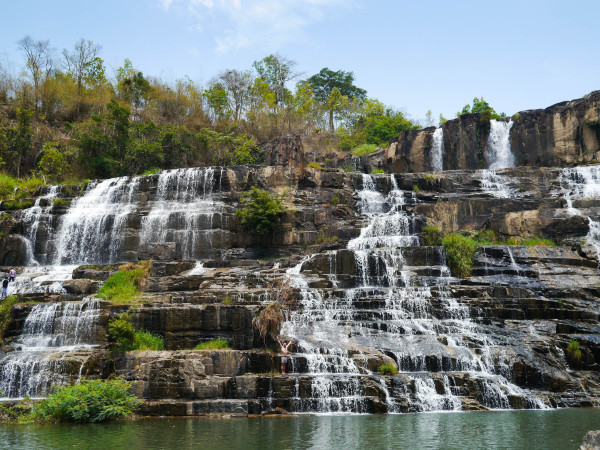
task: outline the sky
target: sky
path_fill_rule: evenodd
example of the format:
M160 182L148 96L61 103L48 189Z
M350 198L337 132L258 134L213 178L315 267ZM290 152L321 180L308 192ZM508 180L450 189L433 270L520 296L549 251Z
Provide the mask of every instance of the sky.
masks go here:
M600 3L596 0L502 0L405 1L378 0L106 0L0 0L0 64L17 75L25 68L17 42L27 34L36 40L48 39L58 54L81 38L103 45L102 56L111 75L128 58L147 76L170 82L185 76L204 84L226 69L250 70L253 62L275 52L297 62L296 68L305 79L324 68L354 72L356 86L367 90L368 96L400 109L415 119L423 118L428 110L451 118L475 97L483 97L498 111L511 115L521 110L543 108L562 101L577 98L600 88Z

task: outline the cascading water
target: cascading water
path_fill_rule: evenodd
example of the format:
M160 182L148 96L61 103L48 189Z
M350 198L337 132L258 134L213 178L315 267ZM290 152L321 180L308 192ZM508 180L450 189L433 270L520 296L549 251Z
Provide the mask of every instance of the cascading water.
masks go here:
M80 302L39 303L34 306L25 321L22 333L11 345L14 350L3 355L0 359L0 391L3 399L10 399L27 397L39 397L49 392L52 386L66 384L76 378L87 358L86 354L78 355L78 351L93 348L96 338L96 330L100 309L99 300L85 299Z
M363 188L357 192L362 210L369 222L358 237L349 242L348 249L353 251L356 270L354 286L341 290L334 287L347 279L333 273L338 279L331 290L311 288L304 274L303 266L309 266L310 256L288 272L294 286L301 288L301 308L293 312L281 332L296 339L297 349L293 358L306 361L311 383L312 398L309 403L315 412L360 412L365 410L362 384L366 375L383 391L388 412L400 411L399 399L406 399L412 411L453 410L462 408L454 380L457 372L466 373L476 380L479 403L491 408L510 408L509 396L521 397L526 408L544 408L544 403L508 381L511 373L507 366L498 374L494 364L495 357L502 352L470 318L468 309L450 296L447 286L452 280L440 248L432 247L423 249L430 253L427 263L419 262L415 255L419 242L415 219L404 210L405 195L397 186L393 175L389 178L390 190L385 196L376 187L377 179L370 175L362 175ZM400 377L393 378L390 385L368 369L364 361L368 353L391 356L396 362L401 373ZM343 257L343 252L333 252L332 258Z
M514 191L510 187L505 177L497 173L497 170L514 167L515 163L515 159L511 149L510 140L510 130L513 124L512 120L505 122L492 119L490 122L490 130L485 158L489 169L481 170L481 180L483 189L497 198L509 198L514 195Z
M443 129L439 126L434 132L432 136L432 151L431 155L432 159L432 170L435 172L439 172L443 171L443 153L444 149L443 134Z
M120 232L126 223L128 216L135 211L139 182L139 178L121 177L90 183L83 196L73 201L66 214L62 217L55 241L56 248L55 259L55 264L92 263L107 263L119 260L121 245Z
M566 168L561 170L559 181L560 186L563 191L568 214L573 215L587 216L589 224L589 231L586 237L586 242L593 246L600 262L600 222L592 218L588 213L585 208L578 208L574 206L574 200L596 198L600 198L600 166L588 166L584 167Z
M159 174L156 197L147 216L142 219L140 238L140 245L161 242L175 242L179 245L182 259L198 259L206 256L215 247L221 247L222 242L214 242L215 236L222 236L215 231L214 226L222 226L224 204L213 199L213 186L215 182L215 168L202 169L193 168L164 171ZM219 180L224 176L221 169Z
M48 192L44 195L37 198L33 206L20 212L19 218L23 223L27 229L27 237L29 241L29 246L31 249L31 253L27 262L28 265L37 265L38 263L34 255L36 253L40 254L41 258L45 261L47 249L36 252L36 245L38 242L38 231L41 223L45 224L48 234L52 234L52 216L50 212L53 206L52 200L57 197L61 186L54 185L49 187ZM42 202L46 204L42 207Z

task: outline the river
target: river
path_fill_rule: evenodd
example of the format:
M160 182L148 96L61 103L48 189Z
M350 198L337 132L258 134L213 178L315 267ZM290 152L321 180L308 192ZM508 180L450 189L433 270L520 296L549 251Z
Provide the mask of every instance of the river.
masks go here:
M0 425L0 444L2 448L19 449L68 449L72 448L99 449L175 449L180 450L196 448L225 449L269 449L273 448L296 449L363 449L408 448L431 449L437 448L528 449L540 448L565 449L577 449L586 431L600 428L600 409L565 409L548 411L508 411L390 415L296 416L241 418L151 419L104 424L80 425L71 424L49 425Z

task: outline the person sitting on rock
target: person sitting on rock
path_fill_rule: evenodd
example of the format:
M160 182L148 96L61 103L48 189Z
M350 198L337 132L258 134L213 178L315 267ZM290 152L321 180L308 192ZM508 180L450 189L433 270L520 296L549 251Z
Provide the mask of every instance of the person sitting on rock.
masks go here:
M14 268L10 270L9 275L9 282L15 281L16 273L15 269Z
M284 345L278 338L277 341L279 343L281 350L282 355L281 358L281 372L282 374L286 374L286 367L289 357L289 347L292 343L292 339L286 344Z
M9 279L8 277L3 280L2 285L1 294L1 298L4 299L7 297L7 290L9 283Z

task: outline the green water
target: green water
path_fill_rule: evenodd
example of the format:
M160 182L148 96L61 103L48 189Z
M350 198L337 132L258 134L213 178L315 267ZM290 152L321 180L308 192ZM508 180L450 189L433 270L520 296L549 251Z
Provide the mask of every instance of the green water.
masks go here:
M218 419L150 419L108 424L84 425L0 425L0 447L14 449L152 449L156 448L181 450L194 448L219 449L241 448L250 449L292 448L297 449L327 449L434 448L531 449L535 448L562 449L577 449L586 431L600 428L600 409L571 409L548 411L516 411L461 413L438 413L380 416L304 416Z

